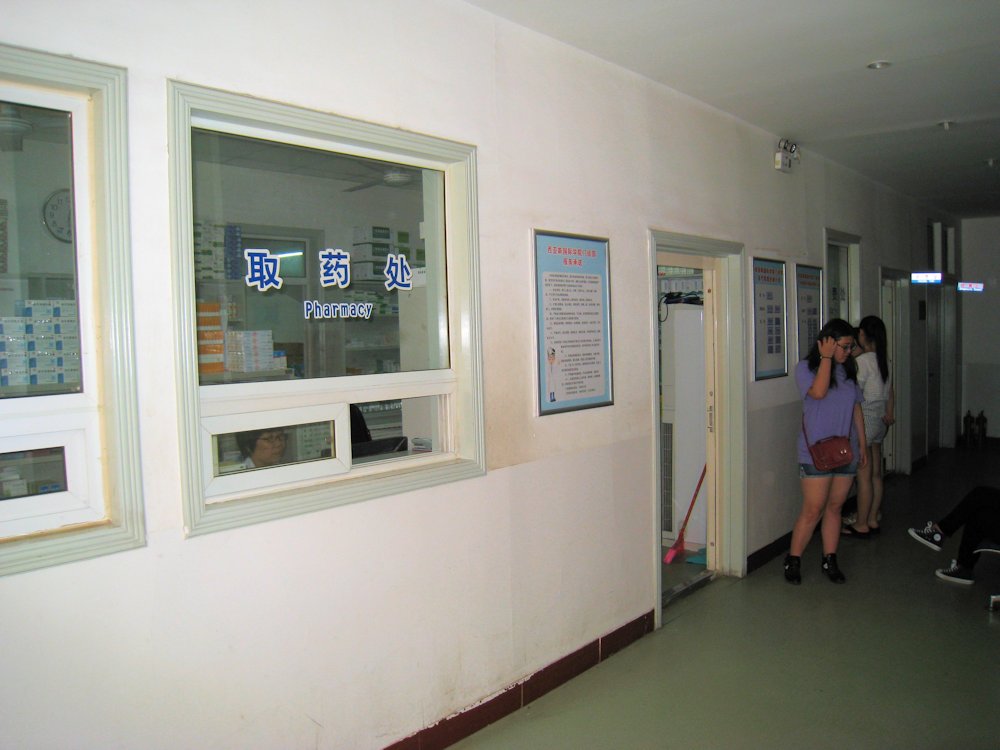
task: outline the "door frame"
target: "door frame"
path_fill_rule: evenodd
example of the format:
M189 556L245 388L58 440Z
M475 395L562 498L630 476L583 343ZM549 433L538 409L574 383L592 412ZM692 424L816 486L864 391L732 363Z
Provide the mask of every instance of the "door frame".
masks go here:
M711 295L715 325L714 335L715 347L710 357L716 387L714 429L709 438L713 440L716 469L712 480L716 499L714 525L709 534L714 536L715 573L743 577L747 572L746 507L747 470L746 463L747 433L747 399L746 312L744 283L746 266L744 246L739 243L652 229L649 236L650 354L653 365L650 398L650 412L653 435L651 461L654 491L651 497L656 521L653 547L655 566L657 605L654 609L657 628L661 617L660 599L662 584L661 552L660 465L659 355L656 349L659 334L658 311L658 293L656 269L658 252L712 259L715 282Z
M859 320L861 316L861 298L862 294L860 266L861 248L861 237L829 228L824 229L824 268L827 274L826 279L830 278L829 271L831 264L829 247L833 245L843 248L846 252L846 266L847 282L846 286L848 313L846 319L850 321ZM824 308L827 321L832 317L841 317L832 315L833 308L828 299L824 298ZM829 294L828 282L824 282L827 287L824 291L824 295Z
M880 266L879 309L884 322L891 332L889 344L890 350L890 375L895 397L895 423L885 440L891 441L893 452L893 463L886 468L896 473L910 474L912 465L912 415L910 405L911 394L910 299L909 272Z

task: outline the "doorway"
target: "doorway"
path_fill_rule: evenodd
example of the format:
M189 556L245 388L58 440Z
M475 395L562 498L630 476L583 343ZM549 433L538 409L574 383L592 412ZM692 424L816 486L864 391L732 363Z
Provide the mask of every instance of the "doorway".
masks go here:
M651 306L654 373L652 388L654 449L653 458L657 532L655 543L657 588L663 602L718 574L741 576L746 575L746 404L745 261L741 244L654 230L651 234ZM703 390L684 402L696 416L685 416L685 423L697 426L682 433L695 435L683 443L689 452L676 453L673 446L682 429L672 422L669 431L665 428L667 415L676 420L678 399L674 396L675 414L666 414L661 370L666 373L666 388L678 377L674 363L682 358L670 351L688 354L683 364L688 373L682 376L700 382ZM695 563L675 559L669 566L662 564L666 552L676 543L703 466L706 474L691 514L690 535L685 530L684 559L703 550L704 558ZM685 319L680 306L689 306L685 330L661 333L661 318L677 322ZM700 306L693 296L682 298L701 284ZM661 296L672 291L680 295L668 303ZM671 335L665 350L660 343ZM657 626L662 612L657 608Z
M861 316L860 251L860 238L838 231L826 229L826 242L827 296L825 307L825 320L839 318L849 321L859 320Z
M714 349L712 304L705 305L706 289L710 295L716 281L712 261L660 252L657 256L659 380L659 408L661 528L663 561L662 578L662 605L711 578L713 567L709 566L710 528L709 518L716 515L714 481L705 482L711 453L713 477L715 469L715 458L710 441L710 420L714 410L714 364L710 366Z
M927 285L926 290L927 332L927 454L939 448L950 448L956 446L960 420L960 382L958 362L957 293L957 278L944 273L941 284Z
M910 406L910 325L909 276L907 272L882 267L880 274L880 314L887 331L887 356L895 401L895 423L885 436L882 452L884 474L898 473L909 474L911 467L911 449L910 430L912 416Z

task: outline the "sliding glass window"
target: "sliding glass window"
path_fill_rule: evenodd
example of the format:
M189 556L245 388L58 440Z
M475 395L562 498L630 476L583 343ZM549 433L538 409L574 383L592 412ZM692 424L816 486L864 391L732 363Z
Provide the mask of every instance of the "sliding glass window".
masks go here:
M143 538L130 314L131 310L125 174L124 70L0 45L0 543L0 572L14 572L138 546Z
M417 486L449 480L443 465L465 465L463 473L482 471L478 336L456 341L451 334L460 319L478 325L474 227L474 151L466 146L280 105L174 83L177 184L183 186L176 217L182 326L190 359L184 378L200 438L188 505L191 531L234 524L249 522L242 508L281 496L272 509L278 515L312 509L320 491L330 505L384 493L390 478L406 470ZM454 197L458 211L448 216L445 196Z

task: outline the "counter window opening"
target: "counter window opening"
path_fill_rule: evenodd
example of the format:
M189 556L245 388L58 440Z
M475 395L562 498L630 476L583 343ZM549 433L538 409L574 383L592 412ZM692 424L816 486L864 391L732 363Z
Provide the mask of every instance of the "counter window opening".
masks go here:
M179 377L190 430L202 437L186 456L188 532L198 533L364 499L483 473L483 462L475 214L475 152L471 147L320 113L176 83L171 85L173 174L177 192L174 216L181 351L188 353ZM279 460L262 466L251 462L246 441L260 432L287 436Z

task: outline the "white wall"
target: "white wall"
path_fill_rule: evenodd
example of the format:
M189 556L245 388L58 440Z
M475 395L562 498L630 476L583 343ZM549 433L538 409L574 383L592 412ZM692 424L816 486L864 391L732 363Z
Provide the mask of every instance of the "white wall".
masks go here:
M145 549L0 579L0 726L10 747L378 748L464 708L657 606L651 384L655 333L651 321L648 234L651 227L743 243L749 254L821 265L826 226L864 238L865 309L876 309L877 262L904 268L921 237L922 215L909 201L807 153L789 175L771 167L775 138L672 91L452 0L408 4L387 0L301 0L280 4L154 2L126 5L110 0L81 4L1 0L0 41L124 66L129 69L130 163L137 355L148 544ZM187 540L182 534L177 427L171 304L166 79L175 79L287 102L478 145L488 474L480 479ZM535 418L530 237L533 227L610 237L615 406ZM794 453L799 398L790 377L749 384L749 552L788 532L800 504Z
M997 386L1000 381L1000 341L995 323L983 324L987 321L995 321L998 294L1000 296L1000 217L965 220L961 224L962 246L962 280L981 281L986 285L983 294L964 293L959 296L963 359L962 372L963 396L961 415L970 409L975 417L982 410L988 419L988 432L990 436L1000 435L1000 390Z

